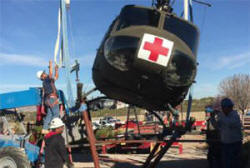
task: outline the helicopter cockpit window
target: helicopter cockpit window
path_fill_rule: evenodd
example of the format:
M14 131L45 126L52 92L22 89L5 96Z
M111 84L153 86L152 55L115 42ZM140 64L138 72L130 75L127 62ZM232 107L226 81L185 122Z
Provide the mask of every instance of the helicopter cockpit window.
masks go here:
M195 62L193 61L186 55L180 51L176 50L174 53L174 56L172 62L169 67L167 76L166 77L166 81L169 80L168 83L174 85L187 85L191 84L195 76L196 68ZM189 71L186 70L188 69Z
M133 63L133 59L135 56L137 47L139 42L139 38L126 36L115 36L117 37L112 37L107 40L104 45L104 55L108 63L114 67L115 68L121 71L125 71L129 70L130 65Z
M178 18L169 16L166 16L164 24L164 29L174 34L185 42L193 52L196 55L197 52L198 40L199 33L196 27Z
M122 11L120 15L120 22L118 23L117 30L118 30L131 26L147 25L148 26L157 27L160 17L160 13L154 10L150 9L140 8L132 6L126 6Z

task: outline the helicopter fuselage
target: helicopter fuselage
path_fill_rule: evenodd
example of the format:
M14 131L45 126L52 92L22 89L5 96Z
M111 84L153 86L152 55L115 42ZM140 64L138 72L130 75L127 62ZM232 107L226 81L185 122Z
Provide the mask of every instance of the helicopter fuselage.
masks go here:
M119 16L113 21L100 46L97 53L93 68L93 79L97 88L110 98L118 100L141 107L152 110L165 110L168 103L174 106L178 105L185 97L189 88L194 81L196 74L196 56L199 38L199 31L193 24L180 18L173 14L151 8L128 5L123 8Z

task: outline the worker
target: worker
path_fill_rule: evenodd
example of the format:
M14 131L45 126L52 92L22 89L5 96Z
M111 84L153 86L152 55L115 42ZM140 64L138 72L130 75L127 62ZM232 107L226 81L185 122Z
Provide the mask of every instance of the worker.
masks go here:
M37 74L38 79L42 80L43 90L43 97L45 104L47 113L45 118L44 120L42 132L43 134L47 134L48 132L49 124L53 118L59 117L60 114L59 109L59 102L57 92L57 90L55 86L55 80L59 79L58 78L58 67L56 64L55 69L55 74L53 79L53 75L52 62L50 59L49 64L49 74L46 74L45 71L38 71Z
M208 149L207 158L209 164L209 168L221 168L221 145L220 138L219 129L211 123L211 118L209 117L207 119L206 139L208 145ZM205 109L206 114L210 114L206 116L210 116L216 116L216 120L217 119L219 111L213 109L212 105L208 105Z
M173 107L169 104L168 103L169 112L170 116L169 114L169 119L170 125L171 127L171 125L175 127L176 126L180 126L181 124L179 121L179 114L180 110L179 112L181 106L179 105L178 105L174 107Z
M218 121L215 121L215 119L214 114L211 118L211 121L218 126L220 133L220 139L222 144L222 148L221 152L222 156L222 168L239 168L241 164L240 160L241 154L242 139L242 135L241 128L242 128L240 118L237 111L233 110L234 104L232 100L228 98L225 98L221 100L221 105L222 111L218 116Z
M51 121L50 126L51 132L47 133L45 137L45 168L63 168L63 167L65 163L68 167L69 168L73 168L74 166L72 162L70 161L69 156L67 153L67 152L64 139L62 136L62 134L64 130L64 124L60 118L55 118Z

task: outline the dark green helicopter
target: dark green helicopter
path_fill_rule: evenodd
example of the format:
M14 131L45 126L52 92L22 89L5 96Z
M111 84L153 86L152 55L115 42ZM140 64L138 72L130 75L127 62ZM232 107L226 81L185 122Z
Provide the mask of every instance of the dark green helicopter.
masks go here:
M144 7L132 5L127 5L122 8L120 13L111 24L98 50L93 67L93 80L98 90L99 90L110 98L118 100L150 110L166 110L168 103L174 107L182 102L186 95L195 78L197 69L197 64L196 59L199 40L199 30L193 23L177 16L173 13L169 0L158 0L154 7Z

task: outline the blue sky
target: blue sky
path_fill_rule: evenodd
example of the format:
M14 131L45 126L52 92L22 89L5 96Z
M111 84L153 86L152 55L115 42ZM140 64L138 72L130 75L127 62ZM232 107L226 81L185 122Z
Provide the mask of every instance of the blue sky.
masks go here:
M36 72L39 70L47 69L49 59L53 59L54 49L57 33L57 17L59 4L59 0L0 0L0 93L27 89L31 86L40 86L41 82L36 77ZM250 74L250 0L206 0L213 5L210 9L200 5L194 4L194 18L195 24L199 27L201 32L198 59L199 64L198 71L194 88L194 97L199 98L209 96L215 96L218 92L217 87L221 80L234 74L240 73ZM91 70L97 49L108 27L112 21L119 13L121 8L127 4L133 4L151 6L151 0L71 0L71 6L69 12L69 35L71 59L79 59L81 66L80 79L85 85L85 89L93 87ZM60 78L57 82L57 88L65 89L65 82L63 70L60 70ZM174 11L179 15L182 10L182 0L176 0L174 7Z

